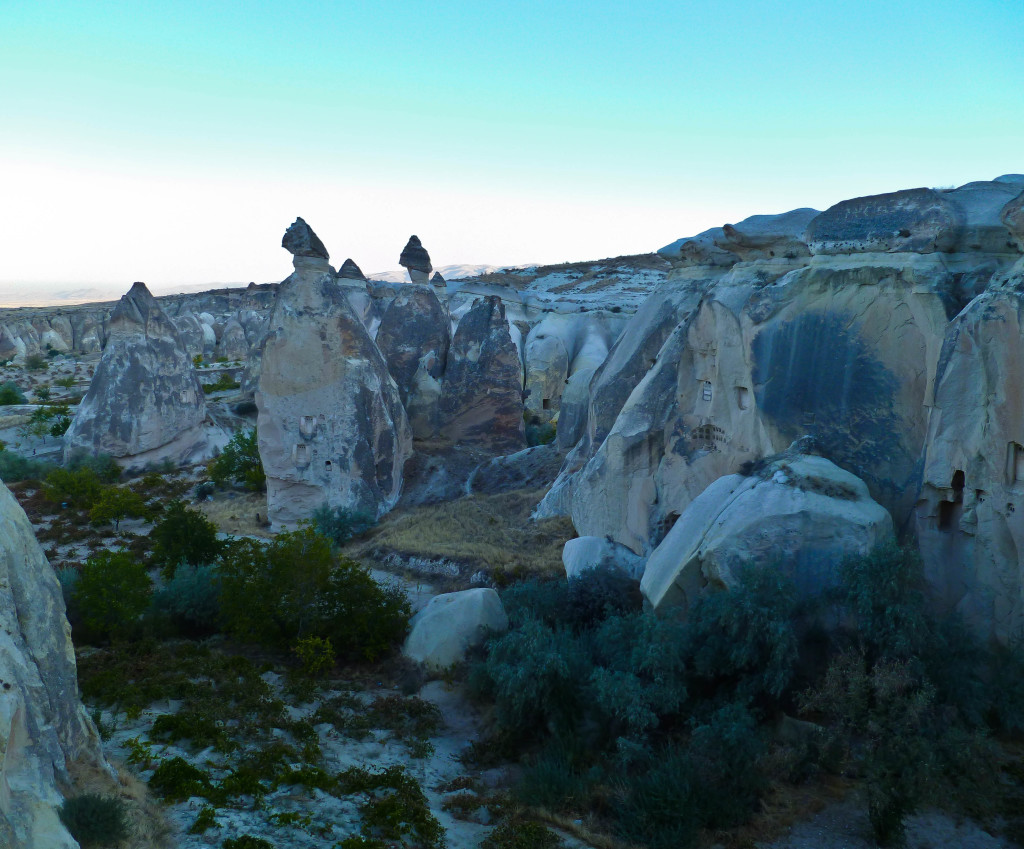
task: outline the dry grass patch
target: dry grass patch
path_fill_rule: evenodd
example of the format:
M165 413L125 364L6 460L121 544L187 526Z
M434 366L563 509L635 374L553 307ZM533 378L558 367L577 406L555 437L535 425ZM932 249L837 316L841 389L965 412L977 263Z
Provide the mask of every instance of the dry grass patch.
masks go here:
M215 525L220 532L235 535L255 536L269 539L273 536L269 527L265 525L267 514L266 493L252 493L238 494L233 498L228 498L224 494L218 493L213 496L213 501L202 501L195 507L201 512Z
M405 509L388 515L363 538L349 546L347 553L359 558L389 553L431 559L444 559L477 566L492 571L520 574L551 574L563 572L561 553L564 542L576 535L571 522L566 516L530 522L529 518L545 489L515 491L492 495L471 495L454 501Z

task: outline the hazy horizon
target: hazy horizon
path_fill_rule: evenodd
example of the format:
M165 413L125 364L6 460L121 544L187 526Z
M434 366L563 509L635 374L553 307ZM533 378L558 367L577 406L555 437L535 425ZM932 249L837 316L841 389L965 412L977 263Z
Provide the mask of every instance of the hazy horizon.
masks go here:
M154 290L283 279L291 270L280 236L297 215L306 219L326 244L335 267L351 256L367 273L391 271L409 234L420 235L435 264L550 264L648 252L686 235L757 214L808 206L823 209L846 198L919 186L955 185L1024 170L1024 8L1017 0L862 2L851 8L798 0L782 6L749 0L727 4L520 3L492 8L454 4L213 3L171 2L130 11L114 3L65 4L14 0L0 10L0 197L0 298L54 299L59 294L105 288L121 294L137 279Z

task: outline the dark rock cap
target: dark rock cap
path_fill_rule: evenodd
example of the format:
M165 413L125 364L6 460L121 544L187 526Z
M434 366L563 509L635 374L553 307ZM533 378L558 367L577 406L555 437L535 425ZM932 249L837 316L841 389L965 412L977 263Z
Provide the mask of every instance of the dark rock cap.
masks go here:
M430 280L431 284L438 287L446 287L446 281L444 277L439 272L435 272Z
M338 270L337 275L338 278L351 279L364 281L367 279L359 267L351 258L347 258Z
M282 240L282 247L289 251L293 256L319 257L325 260L329 259L328 251L312 229L302 218L298 217L285 233Z
M400 265L410 270L417 270L429 275L432 270L431 260L428 253L421 243L419 238L415 235L412 235L402 252L399 261Z

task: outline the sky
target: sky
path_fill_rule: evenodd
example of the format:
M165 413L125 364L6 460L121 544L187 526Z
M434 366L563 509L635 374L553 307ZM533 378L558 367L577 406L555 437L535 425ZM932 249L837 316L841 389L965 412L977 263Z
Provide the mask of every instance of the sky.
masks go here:
M280 237L297 215L306 219L328 247L334 265L351 256L366 272L391 271L409 234L418 233L436 265L553 263L649 252L685 235L746 217L916 186L949 186L1024 170L1024 2L1020 0L790 0L634 2L411 2L60 2L0 0L0 305L124 291L137 279L164 293L202 284L268 282L291 273Z

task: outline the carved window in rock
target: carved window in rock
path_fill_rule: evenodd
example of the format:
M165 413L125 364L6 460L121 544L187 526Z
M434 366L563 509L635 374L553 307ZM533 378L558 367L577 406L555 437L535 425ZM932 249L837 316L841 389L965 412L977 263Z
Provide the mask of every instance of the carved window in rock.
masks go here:
M701 392L702 401L709 402L713 399L713 389L710 381L702 381Z
M327 474L330 474L333 470L333 465L331 460L326 460L324 464L324 469Z
M316 432L318 422L316 417L311 415L302 415L299 420L299 430L302 436L308 439L313 437Z
M1011 485L1015 485L1024 487L1024 446L1015 442L1010 442L1008 446L1007 467L1007 482Z
M310 446L304 443L296 443L293 448L293 458L296 465L301 467L309 464L311 457L311 451Z
M542 398L542 410L549 410L551 407L551 399L547 398Z
M182 389L179 394L180 403L185 404L193 404L195 401L195 392L191 389Z
M963 499L963 492L965 485L965 473L961 470L955 470L951 480L950 489L950 498L939 503L938 525L940 530L951 531L956 527L962 509Z
M739 386L736 389L737 406L741 410L747 410L750 406L750 392L747 387Z
M712 424L705 424L694 428L691 432L690 440L692 449L698 451L714 451L718 450L720 444L725 443L725 434L723 429Z

